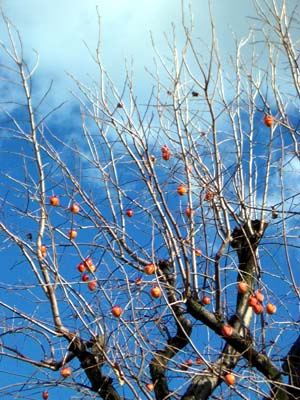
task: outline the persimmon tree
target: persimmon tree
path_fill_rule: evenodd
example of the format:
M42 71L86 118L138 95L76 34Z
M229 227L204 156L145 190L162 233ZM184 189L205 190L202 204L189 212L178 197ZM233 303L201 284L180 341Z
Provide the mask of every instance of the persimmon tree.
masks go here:
M51 398L61 393L71 398L136 399L146 398L165 399L249 398L299 399L299 275L298 192L299 81L298 50L294 35L299 20L296 10L287 8L287 1L254 1L257 15L247 37L238 42L230 58L219 51L213 16L211 10L211 41L205 45L194 35L193 18L183 12L184 46L177 45L175 28L172 37L167 39L169 54L163 56L153 42L157 65L146 72L153 85L150 94L142 99L136 98L134 80L128 70L121 89L114 84L102 63L100 40L96 54L91 54L98 69L98 79L86 84L71 75L78 111L77 118L70 117L71 130L66 124L65 107L45 111L45 99L52 94L49 89L41 99L35 93L35 66L27 57L18 31L4 15L9 40L1 42L1 160L1 213L0 220L2 265L1 286L1 383L1 398Z

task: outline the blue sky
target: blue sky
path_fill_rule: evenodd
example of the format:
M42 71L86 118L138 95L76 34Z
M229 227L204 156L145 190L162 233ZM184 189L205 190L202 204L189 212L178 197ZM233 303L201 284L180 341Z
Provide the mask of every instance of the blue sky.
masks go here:
M54 80L54 86L47 103L51 110L51 105L70 98L68 91L73 87L73 83L67 75L66 71L70 72L81 79L86 81L88 75L95 76L96 70L85 46L84 41L93 52L96 47L98 31L96 8L98 4L102 24L101 28L104 63L106 69L117 83L121 83L124 75L124 61L133 59L134 74L139 92L143 93L147 76L144 67L150 65L150 69L154 68L152 51L149 32L153 32L157 46L163 54L167 54L163 32L171 33L171 21L175 23L179 44L183 40L180 27L181 21L180 0L101 0L55 0L51 1L25 0L0 0L4 11L19 28L28 57L32 56L31 49L35 49L40 55L39 69L36 76L38 86L43 93L47 87L50 80ZM220 49L223 55L229 54L233 47L232 32L236 32L237 38L241 38L248 30L248 18L253 12L250 0L213 0L213 8ZM191 0L193 11L195 15L195 25L196 35L205 41L209 41L209 31L207 1L203 0ZM68 135L71 129L68 124Z

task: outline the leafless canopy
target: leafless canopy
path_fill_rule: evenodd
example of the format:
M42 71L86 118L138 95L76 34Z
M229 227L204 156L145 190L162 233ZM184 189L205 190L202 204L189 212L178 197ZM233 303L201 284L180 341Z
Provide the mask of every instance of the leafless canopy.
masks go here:
M219 49L211 10L211 42L204 45L194 34L193 18L183 6L183 30L185 41L181 48L176 43L176 28L167 40L168 55L163 55L152 41L157 65L147 71L147 80L154 84L150 94L142 99L136 96L133 78L129 70L122 88L115 86L101 61L101 40L93 57L99 72L99 79L86 84L71 76L77 107L75 116L66 117L64 105L45 112L45 103L51 88L39 99L34 90L36 66L28 62L19 32L6 16L2 16L9 40L1 42L1 154L0 223L2 266L0 308L1 312L0 353L2 357L0 398L21 398L57 398L60 392L74 399L178 399L191 400L212 398L273 399L300 399L299 288L299 178L299 105L300 83L298 30L300 21L297 9L288 9L287 0L255 0L256 17L247 37L237 40L234 54L226 58Z

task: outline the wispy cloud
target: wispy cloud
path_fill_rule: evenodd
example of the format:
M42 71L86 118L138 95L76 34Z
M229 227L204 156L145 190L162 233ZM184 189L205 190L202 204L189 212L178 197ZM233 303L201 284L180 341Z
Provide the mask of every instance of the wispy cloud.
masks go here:
M83 79L87 73L95 74L95 68L84 46L83 41L87 43L93 52L96 48L98 31L96 7L98 7L102 23L101 29L102 33L104 61L107 69L116 79L123 69L125 58L134 60L134 70L138 75L144 70L144 66L152 63L153 53L151 48L149 32L152 31L159 46L164 41L162 32L170 32L173 21L180 36L181 14L181 0L170 1L152 0L133 0L126 2L119 0L56 0L49 2L43 2L36 0L26 0L26 6L20 6L19 0L2 0L1 4L4 11L16 24L19 28L27 51L33 48L40 53L40 75L46 79L55 79L58 83L57 88L66 83L65 70L69 71ZM251 13L251 0L244 0L242 7L239 0L226 0L212 10L216 17L216 25L222 38L222 48L230 45L231 31L230 27L240 35L247 24L240 23ZM195 29L204 40L209 39L209 25L208 10L206 2L199 4L199 0L191 0L192 9L195 15Z

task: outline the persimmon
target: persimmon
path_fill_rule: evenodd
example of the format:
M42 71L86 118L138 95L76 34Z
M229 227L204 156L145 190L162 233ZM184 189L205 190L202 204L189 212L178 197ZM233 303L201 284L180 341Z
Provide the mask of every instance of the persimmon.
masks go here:
M77 267L77 270L81 273L85 271L86 267L84 263L80 263Z
M154 386L153 383L148 383L147 382L146 387L148 391L153 391L154 390Z
M161 295L161 289L157 286L153 286L150 291L150 295L154 298L159 298Z
M212 201L214 197L214 193L210 190L207 190L204 197L205 201Z
M44 258L46 257L47 253L47 249L46 245L42 244L40 247L41 256Z
M89 265L93 265L93 262L91 257L87 257L84 261L85 261L86 265L91 266Z
M162 155L163 160L168 161L169 160L171 155L170 156L170 152L163 152Z
M52 195L49 200L51 206L58 206L59 204L59 200L58 196L54 195Z
M205 295L204 295L201 300L201 303L204 305L208 305L212 302L211 301L210 297L209 297Z
M184 371L188 370L189 367L193 365L193 361L190 359L186 360L183 364L180 365L180 369Z
M85 263L88 270L93 273L94 271L95 273L96 268L91 257L88 257L85 259Z
M115 317L119 317L121 316L123 312L122 308L118 305L114 305L116 306L113 306L111 312Z
M155 273L156 269L156 265L153 263L146 265L144 269L144 271L147 275L151 275Z
M194 214L194 210L193 210L189 207L187 207L185 211L186 216L189 218L191 218Z
M232 326L228 324L224 324L222 327L221 332L222 336L227 337L228 337L232 336L233 332L233 330Z
M252 307L255 314L262 314L264 309L262 304L260 303L258 303Z
M81 278L81 279L83 282L87 282L89 280L89 276L87 274L83 274Z
M137 277L137 279L136 277L134 281L137 286L140 286L142 283L142 278L141 277Z
M202 251L199 249L195 249L195 255L198 257L202 256Z
M49 398L49 394L48 391L43 391L42 395L42 399L45 400L47 400Z
M235 377L232 373L228 373L227 375L226 373L224 380L225 378L225 382L229 385L231 385L235 384Z
M134 213L132 209L127 209L126 212L127 217L131 218L132 216L133 218Z
M75 214L78 213L80 210L80 208L78 204L74 203L70 205L69 210L72 211L70 212Z
M248 305L252 307L256 305L257 303L258 305L258 301L256 297L254 296L250 296L248 300Z
M72 374L72 372L70 368L68 367L63 367L60 372L60 373L63 378L67 378L71 376Z
M94 280L88 282L88 287L90 291L92 291L96 290L97 286L97 282Z
M75 239L77 236L77 231L75 229L71 229L70 231L69 229L68 235L70 239Z
M269 127L270 127L274 124L274 120L272 116L270 115L265 115L264 120L265 125Z
M162 158L166 161L168 161L170 158L171 154L169 149L168 146L164 145L165 146L162 146L161 150L162 154Z
M195 361L197 365L200 365L204 363L204 361L202 357L200 356L199 355L196 359L196 361Z
M255 295L256 299L260 302L262 302L264 298L264 296L258 289L255 293Z
M187 187L185 185L181 184L177 187L177 193L181 196L185 195L187 192Z
M241 281L239 282L238 283L238 292L241 293L247 293L248 289L248 284L246 282L242 281Z
M266 306L266 310L267 314L272 314L276 313L277 309L276 305L272 304L273 303L268 303Z

